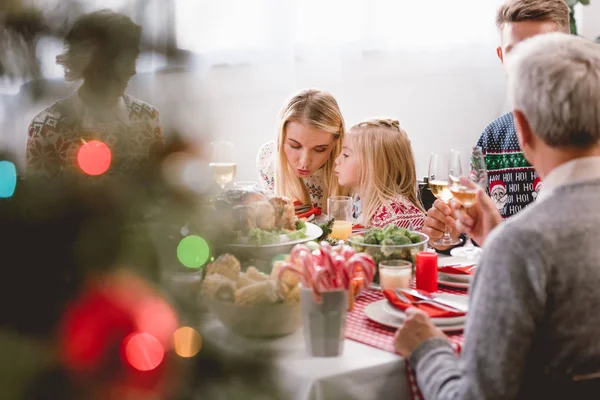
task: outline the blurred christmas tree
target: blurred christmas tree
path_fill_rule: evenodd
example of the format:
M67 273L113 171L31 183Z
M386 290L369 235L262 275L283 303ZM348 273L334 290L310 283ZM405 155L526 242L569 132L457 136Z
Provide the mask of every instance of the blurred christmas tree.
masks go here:
M174 273L195 275L199 272L182 266L177 257L177 247L184 236L195 234L204 237L212 250L218 248L223 235L213 213L205 212L208 203L204 195L177 184L164 172L173 154L195 157L189 146L173 133L169 142L142 167L114 179L60 176L51 180L27 176L17 169L0 176L15 185L0 196L0 241L3 272L0 285L0 392L4 398L45 399L168 398L179 399L208 398L281 399L269 367L271 354L249 354L243 349L225 353L209 341L204 341L198 354L189 358L178 357L173 349L172 330L182 325L202 332L201 304L174 302L177 292L169 292L169 279ZM2 1L0 78L34 81L41 76L35 49L39 35L62 35L67 22L82 9L76 1L60 3L64 15L28 7L24 1ZM0 161L13 168L18 163L12 154L1 153ZM42 95L45 87L39 85L35 94ZM25 132L8 132L14 136ZM149 329L140 332L140 325Z

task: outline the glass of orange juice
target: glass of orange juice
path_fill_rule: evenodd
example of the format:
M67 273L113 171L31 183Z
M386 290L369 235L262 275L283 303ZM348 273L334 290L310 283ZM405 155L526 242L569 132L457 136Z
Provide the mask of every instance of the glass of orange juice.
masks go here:
M328 216L334 219L334 223L329 237L340 240L345 240L352 234L352 217L353 199L348 196L332 196L334 197L329 197L327 202Z

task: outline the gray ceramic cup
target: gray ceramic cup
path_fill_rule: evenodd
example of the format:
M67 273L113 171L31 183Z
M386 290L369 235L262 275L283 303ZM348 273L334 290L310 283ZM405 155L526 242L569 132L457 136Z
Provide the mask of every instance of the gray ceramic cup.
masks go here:
M348 305L348 292L344 290L321 292L322 302L318 303L314 300L312 289L301 288L301 302L304 338L308 354L315 357L332 357L340 355L343 351L344 335L344 330Z

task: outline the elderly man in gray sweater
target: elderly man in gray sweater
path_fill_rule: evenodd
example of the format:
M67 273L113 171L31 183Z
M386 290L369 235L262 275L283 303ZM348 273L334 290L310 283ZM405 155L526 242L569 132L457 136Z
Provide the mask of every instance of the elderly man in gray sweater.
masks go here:
M396 335L396 350L407 357L415 370L418 383L426 399L497 399L600 398L600 233L600 46L582 38L560 33L536 36L518 45L508 60L509 91L520 145L526 157L542 178L543 186L538 201L511 219L502 223L493 203L481 190L478 194L478 205L467 214L455 204L462 229L483 245L484 252L472 286L469 316L465 334L465 346L461 356L455 354L445 336L434 326L426 315L414 309Z

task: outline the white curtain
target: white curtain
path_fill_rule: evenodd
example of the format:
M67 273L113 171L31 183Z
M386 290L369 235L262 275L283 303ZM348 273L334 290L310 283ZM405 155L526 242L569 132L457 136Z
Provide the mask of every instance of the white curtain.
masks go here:
M494 21L495 10L499 4L499 0L463 0L459 2L445 0L220 0L176 0L177 40L180 47L199 53L221 62L231 62L264 59L265 55L279 57L291 54L304 56L320 49L343 49L350 52L443 49L459 46L471 46L496 40Z

